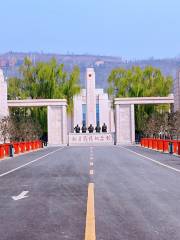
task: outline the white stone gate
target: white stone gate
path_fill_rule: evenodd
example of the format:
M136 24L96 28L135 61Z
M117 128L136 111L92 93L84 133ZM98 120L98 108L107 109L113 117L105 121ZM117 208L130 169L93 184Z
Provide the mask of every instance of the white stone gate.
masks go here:
M135 122L134 105L138 105L151 104L155 105L158 104L173 104L174 102L174 96L172 95L168 97L149 97L129 98L116 98L115 101L115 124L116 138L115 140L116 144L131 144L135 142Z
M66 100L62 99L31 99L27 100L9 100L8 103L8 107L47 107L48 112L47 116L48 120L48 144L53 145L67 145L67 104Z

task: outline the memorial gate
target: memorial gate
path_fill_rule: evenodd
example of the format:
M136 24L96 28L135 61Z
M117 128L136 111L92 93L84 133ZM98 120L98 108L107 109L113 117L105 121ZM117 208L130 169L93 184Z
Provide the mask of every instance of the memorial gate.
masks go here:
M48 111L47 117L48 119L48 145L87 145L122 144L131 144L135 142L135 126L134 105L139 104L174 104L174 99L173 95L166 97L153 97L131 98L118 98L114 100L115 110L112 107L112 103L108 98L107 93L104 93L103 89L95 89L95 73L93 68L88 68L86 75L86 89L82 89L81 94L74 98L74 109L73 118L68 120L67 111L67 102L63 99L38 99L16 100L7 100L7 84L4 78L2 70L0 70L0 117L8 115L8 108L17 107L47 107ZM94 127L98 124L102 127L103 123L105 123L107 127L107 132L103 133L102 132L98 133L75 133L71 130L77 125L82 129L83 124L88 127L91 123ZM70 126L68 123L70 120Z

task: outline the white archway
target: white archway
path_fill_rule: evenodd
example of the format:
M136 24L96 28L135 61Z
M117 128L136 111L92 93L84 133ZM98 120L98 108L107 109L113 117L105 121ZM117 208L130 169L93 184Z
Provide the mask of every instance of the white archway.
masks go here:
M174 102L174 97L175 96L171 95L167 97L152 97L122 98L116 98L115 101L115 120L116 140L116 144L131 144L135 142L135 124L134 105L136 104L140 105L149 104L173 104Z
M64 99L29 99L27 100L9 100L7 101L8 107L47 107L48 111L47 118L48 116L48 144L53 145L67 145L67 101Z

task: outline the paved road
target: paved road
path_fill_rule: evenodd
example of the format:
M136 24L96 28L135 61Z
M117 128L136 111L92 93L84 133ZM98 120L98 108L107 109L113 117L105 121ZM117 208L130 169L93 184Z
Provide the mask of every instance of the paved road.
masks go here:
M39 160L33 163L0 178L0 240L42 240L71 239L75 240L84 238L84 234L86 210L87 188L89 180L88 171L88 161L89 149L87 148L81 152L79 148L51 149L51 148L44 151L26 155L10 160L5 160L0 162L0 167L1 171L8 171L11 169L11 165L16 168L22 164L28 163L35 159L39 159ZM30 197L17 201L12 200L11 196L16 196L23 191L29 191L28 196ZM48 155L45 157L40 159L43 155Z
M84 239L86 216L87 192L89 182L94 182L95 188L95 201L96 235L96 240L154 240L158 239L169 240L180 240L180 158L154 152L150 150L132 146L118 147L110 146L108 147L83 147L49 148L42 151L20 156L9 160L0 161L0 240L30 240ZM23 191L28 191L27 198L16 201L12 200L12 196L16 196Z

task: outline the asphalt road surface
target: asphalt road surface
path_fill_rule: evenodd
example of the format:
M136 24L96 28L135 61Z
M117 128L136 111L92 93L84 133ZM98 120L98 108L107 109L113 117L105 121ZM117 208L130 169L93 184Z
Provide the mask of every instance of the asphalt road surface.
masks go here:
M134 146L107 146L105 147L64 147L48 148L41 151L19 156L15 158L0 161L0 240L64 240L68 239L77 240L85 239L86 215L87 204L88 184L93 181L95 192L95 213L96 235L96 240L180 240L180 158L160 153Z

